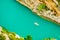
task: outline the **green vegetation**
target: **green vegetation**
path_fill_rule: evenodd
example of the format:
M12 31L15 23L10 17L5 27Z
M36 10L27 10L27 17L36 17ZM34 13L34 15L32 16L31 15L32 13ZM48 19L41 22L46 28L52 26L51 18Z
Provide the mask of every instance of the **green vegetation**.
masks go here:
M11 40L24 40L24 38L22 37L18 37L17 38L16 33L12 32L14 33L7 31L9 30L5 30L7 29L1 27L0 30L2 28L2 31L0 31L0 40L6 40L6 38L9 38ZM7 35L8 37L5 36ZM6 35L4 35L5 33Z
M46 8L45 4L39 4L38 8L37 8L40 12L41 10Z
M60 2L60 0L56 0L59 2Z
M15 35L11 34L12 35L9 35L10 40L16 40Z
M57 40L54 38L46 38L43 40Z
M32 37L30 35L26 35L28 36L24 39L27 40L32 40Z
M60 0L57 0L59 4L60 6Z
M0 40L5 40L5 37L1 35L0 36Z

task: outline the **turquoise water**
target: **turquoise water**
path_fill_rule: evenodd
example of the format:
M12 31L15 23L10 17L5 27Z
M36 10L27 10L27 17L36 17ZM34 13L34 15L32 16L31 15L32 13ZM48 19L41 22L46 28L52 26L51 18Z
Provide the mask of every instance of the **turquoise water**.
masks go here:
M42 40L44 38L49 38L47 37L54 38L58 38L56 39L60 40L60 26L57 25L53 23L47 21L35 15L27 8L17 2L15 1L17 0L0 0L0 25L5 27L7 29L12 32L15 32L21 36L26 37L26 35L31 35L33 38L33 40ZM39 26L36 26L35 27L34 22L38 22L39 24Z

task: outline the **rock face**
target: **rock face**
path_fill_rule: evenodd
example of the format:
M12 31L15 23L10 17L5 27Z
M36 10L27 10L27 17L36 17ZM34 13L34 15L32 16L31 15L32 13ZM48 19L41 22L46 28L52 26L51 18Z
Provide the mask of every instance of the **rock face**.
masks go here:
M59 8L60 10L59 6L60 7L59 3L60 3L58 0L17 0L17 1L30 9L32 9L30 10L36 13L34 14L38 14L37 15L47 19L59 24L60 24L60 12Z
M0 40L24 40L24 38L19 36L19 35L16 34L8 31L4 28L0 26Z

